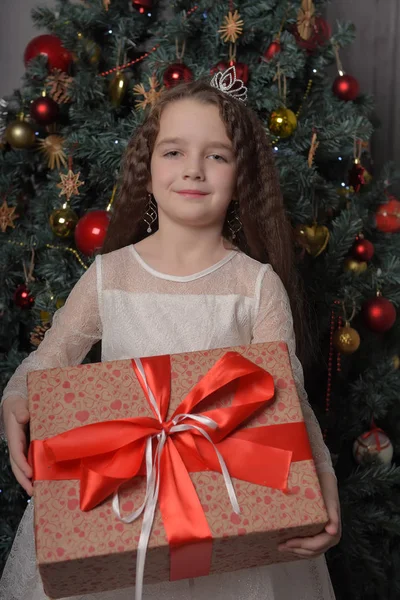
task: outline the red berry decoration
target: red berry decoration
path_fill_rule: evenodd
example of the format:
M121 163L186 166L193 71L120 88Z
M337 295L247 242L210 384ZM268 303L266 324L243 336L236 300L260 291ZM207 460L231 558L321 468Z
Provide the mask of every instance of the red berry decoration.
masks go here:
M260 60L266 62L270 61L272 58L281 52L281 45L279 41L280 40L275 40L269 45L267 49L263 54Z
M349 172L349 183L353 188L356 193L357 193L361 190L363 186L367 185L371 181L371 176L367 170L361 165L359 161L355 161L353 165Z
M28 309L32 307L34 303L34 298L29 291L26 284L20 284L15 291L13 296L14 302L18 307L24 309Z
M102 247L108 227L110 219L110 213L104 210L95 210L85 214L78 222L75 229L75 242L78 249L84 254L88 256L92 255Z
M235 66L236 75L237 79L241 79L245 85L248 83L249 75L249 68L247 64L239 62L231 61L219 61L211 70L211 76L219 72L223 72L230 68L230 67Z
M338 75L334 81L332 89L334 94L340 99L344 101L351 101L356 99L359 94L359 84L356 78L347 74L342 75Z
M379 206L376 212L376 226L379 231L386 233L396 233L400 232L400 201L393 196L389 196L389 201L386 203Z
M364 321L368 328L377 333L383 333L389 330L394 325L396 318L396 310L393 304L388 300L381 296L369 300L364 303L362 309L362 313Z
M163 79L165 87L170 88L181 83L190 83L193 79L193 73L189 67L182 63L174 63L168 67L164 73Z
M326 20L319 16L317 16L314 21L313 32L308 40L302 38L299 33L296 24L292 31L293 34L296 39L297 44L311 54L314 51L320 46L324 45L331 37L331 28L329 24Z
M361 262L367 262L371 260L374 254L374 247L372 243L368 240L362 239L357 240L354 245L352 250L352 254L354 258Z
M135 9L141 14L143 14L151 10L152 8L152 0L132 0L132 4Z
M73 59L72 54L62 46L62 42L57 36L45 34L36 37L32 39L26 48L24 55L24 60L26 67L30 60L40 55L46 56L47 58L49 70L56 69L67 72L70 65Z
M59 106L52 98L45 96L46 97L41 97L34 101L32 103L30 107L30 114L33 119L37 122L41 124L46 125L53 123L57 120L59 113Z

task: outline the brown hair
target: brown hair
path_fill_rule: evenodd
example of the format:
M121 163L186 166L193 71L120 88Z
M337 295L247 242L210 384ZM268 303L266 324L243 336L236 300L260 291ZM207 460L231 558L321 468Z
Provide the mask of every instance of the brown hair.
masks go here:
M237 171L236 196L240 218L243 226L235 239L235 245L249 256L263 263L270 263L281 279L289 295L293 316L299 356L304 361L305 357L304 346L307 337L304 323L303 300L298 274L295 268L291 226L285 211L278 176L270 143L262 124L254 112L243 103L210 86L208 82L198 81L177 86L164 92L129 142L123 163L120 188L102 250L103 254L140 241L150 234L146 233L147 226L143 220L148 204L147 185L151 178L150 163L163 109L172 102L187 98L217 105L228 135L232 142L237 161ZM226 222L222 233L229 240L230 234Z

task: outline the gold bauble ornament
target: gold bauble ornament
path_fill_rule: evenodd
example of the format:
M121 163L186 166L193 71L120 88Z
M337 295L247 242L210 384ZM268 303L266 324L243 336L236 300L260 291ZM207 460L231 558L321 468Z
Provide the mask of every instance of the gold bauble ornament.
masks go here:
M353 273L354 275L358 275L366 271L368 267L367 262L361 261L361 262L351 257L350 257L345 260L344 265L344 271Z
M297 118L293 111L285 107L281 107L271 113L269 121L269 128L272 134L277 136L281 138L287 138L293 134L297 127Z
M78 216L71 208L67 206L63 206L61 209L57 209L52 212L49 219L50 225L52 230L55 235L61 238L67 238L72 236L74 232L76 225L78 221Z
M395 369L400 369L400 357L398 355L394 355L392 358L392 362Z
M346 322L345 326L338 328L335 332L333 336L333 344L336 350L341 353L350 355L357 351L360 345L360 337L357 331L351 327L349 322Z
M77 37L82 43L82 45L88 57L91 64L96 64L99 62L101 55L101 50L100 46L90 39L85 38L81 32L78 32ZM75 63L79 61L79 59L75 52L73 54L73 59Z
M115 107L119 107L125 96L128 86L128 78L124 72L118 71L117 72L113 79L111 80L109 88L109 93L111 104Z
M40 310L40 318L43 324L51 323L52 319L52 314L47 311L42 310L41 312ZM61 299L57 299L55 305L57 310L62 307L65 303L65 300Z
M35 143L36 139L34 130L29 123L25 121L23 113L21 113L16 121L14 121L8 125L5 131L5 140L15 149L23 149L28 148Z
M90 63L92 64L96 64L100 61L101 55L101 50L100 46L93 41L91 40L87 40L84 45L85 47L86 53L88 54Z
M298 243L314 258L320 255L326 248L329 241L330 235L329 229L326 227L315 223L312 225L305 225L301 224L295 227L295 236Z

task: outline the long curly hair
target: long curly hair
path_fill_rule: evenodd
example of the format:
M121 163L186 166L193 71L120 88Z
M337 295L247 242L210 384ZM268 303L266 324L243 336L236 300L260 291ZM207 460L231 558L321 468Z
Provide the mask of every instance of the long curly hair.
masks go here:
M128 144L123 162L119 191L101 253L107 253L128 245L136 243L148 236L146 224L143 219L148 206L148 195L147 186L151 178L150 166L152 153L159 130L161 116L165 107L171 103L184 99L192 99L217 106L228 135L232 143L237 162L237 177L235 199L243 227L234 240L234 245L251 257L263 263L270 263L281 279L288 293L292 310L299 358L304 362L310 348L310 340L304 320L304 297L295 264L291 225L285 210L277 171L270 142L261 122L255 113L242 102L210 86L209 82L199 80L189 84L182 84L164 91ZM226 239L230 239L229 220L233 206L228 208L227 217L222 233Z

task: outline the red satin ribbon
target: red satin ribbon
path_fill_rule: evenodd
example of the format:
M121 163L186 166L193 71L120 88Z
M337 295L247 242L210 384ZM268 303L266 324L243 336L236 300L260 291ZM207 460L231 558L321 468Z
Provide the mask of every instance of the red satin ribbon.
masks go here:
M80 480L80 506L83 511L90 510L119 489L120 485L143 473L143 461L146 439L157 434L163 429L168 433L175 415L192 413L193 409L215 393L222 394L234 391L233 401L230 406L195 413L210 417L218 423L216 431L202 425L224 458L231 476L253 483L286 491L291 461L310 460L312 456L304 422L237 430L239 426L261 408L272 402L275 393L272 375L237 353L228 351L193 388L167 421L166 417L170 398L171 368L169 356L141 359L147 383L155 398L162 418L162 424L156 417L129 418L92 424L71 430L43 441L35 440L30 445L30 456L35 480ZM212 535L189 473L208 470L221 471L213 446L197 431L174 433L168 437L161 459L160 508L171 552L171 580L208 574L211 565ZM146 386L134 360L132 365L150 405ZM199 425L196 421L188 419L184 423Z

